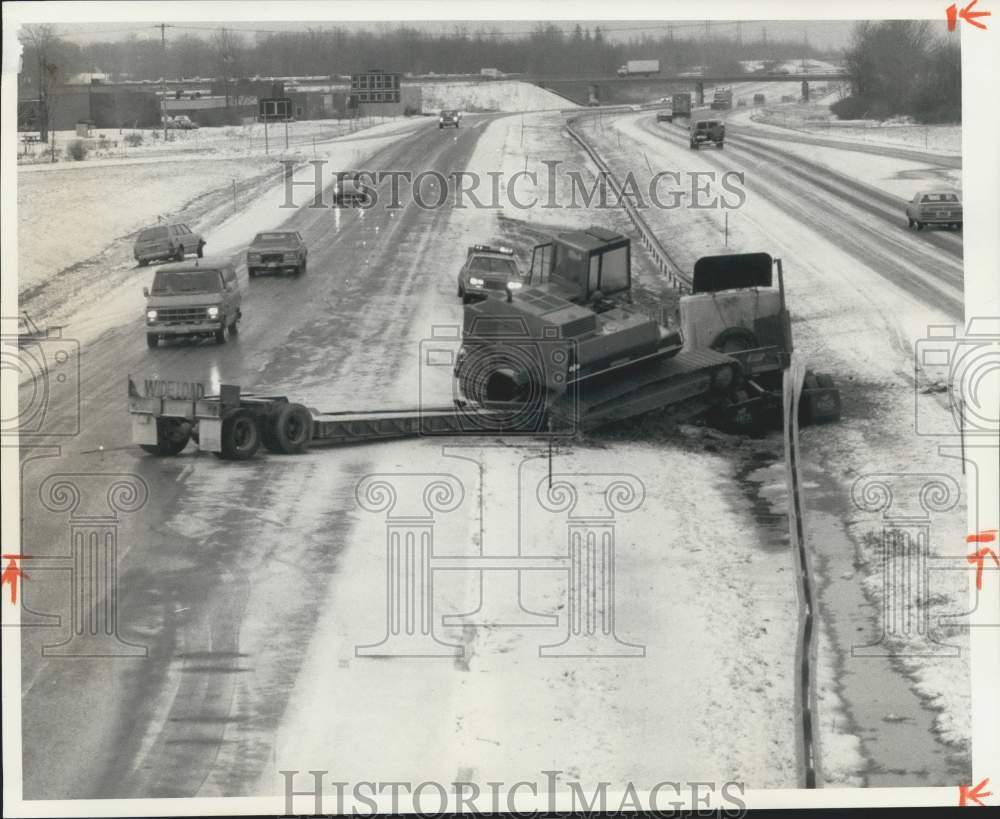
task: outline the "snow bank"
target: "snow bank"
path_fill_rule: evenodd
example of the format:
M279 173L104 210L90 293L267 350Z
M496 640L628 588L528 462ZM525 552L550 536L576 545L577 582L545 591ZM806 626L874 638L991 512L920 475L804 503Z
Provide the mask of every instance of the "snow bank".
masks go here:
M435 111L445 109L456 109L466 111L496 111L515 112L574 108L575 104L560 96L532 84L519 81L499 80L479 82L451 82L429 83L422 86L423 107L425 111Z

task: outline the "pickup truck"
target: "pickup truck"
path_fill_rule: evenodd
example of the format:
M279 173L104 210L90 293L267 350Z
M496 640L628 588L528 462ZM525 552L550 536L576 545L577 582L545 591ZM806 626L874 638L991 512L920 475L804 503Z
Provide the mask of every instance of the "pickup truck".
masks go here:
M268 231L257 234L248 248L246 261L249 278L267 271L284 272L294 272L297 276L306 272L308 251L298 231Z
M238 333L238 323L241 319L242 287L231 260L227 258L206 259L164 265L156 270L151 288L143 288L146 305L145 317L147 346L155 349L162 340L179 337L198 338L213 337L217 344L225 344L230 336Z
M144 229L138 234L133 247L133 254L139 265L144 266L155 260L173 259L179 261L190 253L195 253L200 259L203 255L204 239L200 233L193 231L185 224L176 223L159 225Z
M722 149L724 145L725 131L725 124L719 120L698 120L692 122L690 126L690 148L696 150L700 149L701 144L710 142L715 144L718 148Z

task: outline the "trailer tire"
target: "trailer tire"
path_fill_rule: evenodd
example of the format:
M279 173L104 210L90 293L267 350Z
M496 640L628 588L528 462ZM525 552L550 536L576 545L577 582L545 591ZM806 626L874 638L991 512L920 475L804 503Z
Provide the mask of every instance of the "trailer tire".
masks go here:
M754 333L744 327L730 327L720 333L710 345L712 349L723 353L743 351L753 349L760 346Z
M267 447L272 451L283 454L301 454L307 450L312 439L313 429L313 417L309 410L301 404L291 403L283 405L269 420L266 441Z
M257 418L249 409L236 409L223 419L221 433L221 452L215 453L217 457L226 460L247 460L253 457L258 450L261 442L261 436Z
M139 445L142 450L154 456L165 457L178 455L187 445L191 438L191 425L178 419L161 417L156 420L157 430L157 445Z

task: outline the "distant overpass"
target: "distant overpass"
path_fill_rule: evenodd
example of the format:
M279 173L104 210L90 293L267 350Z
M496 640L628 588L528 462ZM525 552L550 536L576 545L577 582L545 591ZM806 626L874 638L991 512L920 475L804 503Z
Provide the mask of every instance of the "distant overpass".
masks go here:
M739 83L800 83L802 97L808 100L810 92L809 87L810 82L837 82L850 81L850 77L844 72L800 72L796 73L754 73L698 75L686 74L657 74L649 76L591 76L573 77L523 74L516 76L518 80L535 84L581 104L586 104L593 98L609 102L627 102L628 92L646 89L682 90L692 89L696 96L696 104L704 105L704 86ZM610 93L606 95L601 94L601 88L607 88ZM610 97L622 97L613 101Z

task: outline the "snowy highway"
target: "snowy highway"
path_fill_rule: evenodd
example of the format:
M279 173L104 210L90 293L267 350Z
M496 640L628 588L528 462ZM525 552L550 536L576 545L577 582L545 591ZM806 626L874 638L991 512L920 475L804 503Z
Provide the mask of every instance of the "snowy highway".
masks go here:
M563 113L465 114L459 128L441 131L434 118L325 151L330 162L383 171L538 175L516 203L503 187L499 207L316 208L308 185L297 186L292 209L280 185L262 189L243 215L208 227L208 253L231 252L246 290L240 333L223 346L206 341L145 347L141 294L151 270L131 266L123 239L104 257L107 275L80 283L86 309L55 312L87 327L79 358L80 434L66 439L21 438L22 554L65 555L79 515L114 519L118 548L116 615L123 656L66 658L43 648L70 638L68 572L41 573L25 587L25 608L63 616L22 630L24 794L28 798L236 796L283 794L282 770L325 770L344 781L537 781L550 769L581 782L742 781L749 787L795 787L799 777L793 701L797 603L787 529L780 435L741 438L694 425L666 432L653 421L560 442L552 451L532 437L423 438L226 463L191 446L177 458L153 459L131 445L125 377L239 385L333 411L448 403L452 397L450 367L430 371L423 350L437 328L462 325L455 278L469 244L509 243L526 265L539 232L589 226L631 231L620 209L545 208L548 198L570 199L569 170L592 176L593 166L564 132ZM746 204L737 210L649 209L644 215L681 267L712 253L764 251L782 259L796 347L815 367L835 374L844 395L844 420L802 433L821 597L819 748L827 785L962 782L968 768L967 660L950 658L857 661L850 645L878 637L879 590L847 595L881 570L863 544L880 522L851 505L851 484L867 474L910 470L960 475L960 462L940 459L936 440L914 433L913 346L931 324L961 324L963 313L962 233L909 231L892 195L782 148L780 134L734 124L723 151L689 151L685 132L647 112L580 117L580 129L617 173L738 171L745 175ZM436 656L369 656L388 629L387 532L417 520L433 528L433 554L445 558L432 586ZM580 518L614 528L613 627L605 656L554 650L571 632L567 536ZM247 278L243 250L256 230L299 230L310 251L306 276ZM633 270L645 298L670 288L633 236ZM965 533L964 501L935 524L935 546ZM942 395L920 395L918 411L943 428L951 419ZM939 590L938 613L953 610L966 587L955 577ZM117 480L129 482L140 501L107 509ZM74 395L58 393L49 408L53 419L73 416ZM56 473L77 488L75 507L51 487ZM543 161L562 162L552 191ZM539 570L511 568L525 554L539 560ZM312 166L299 162L295 179L309 182Z

